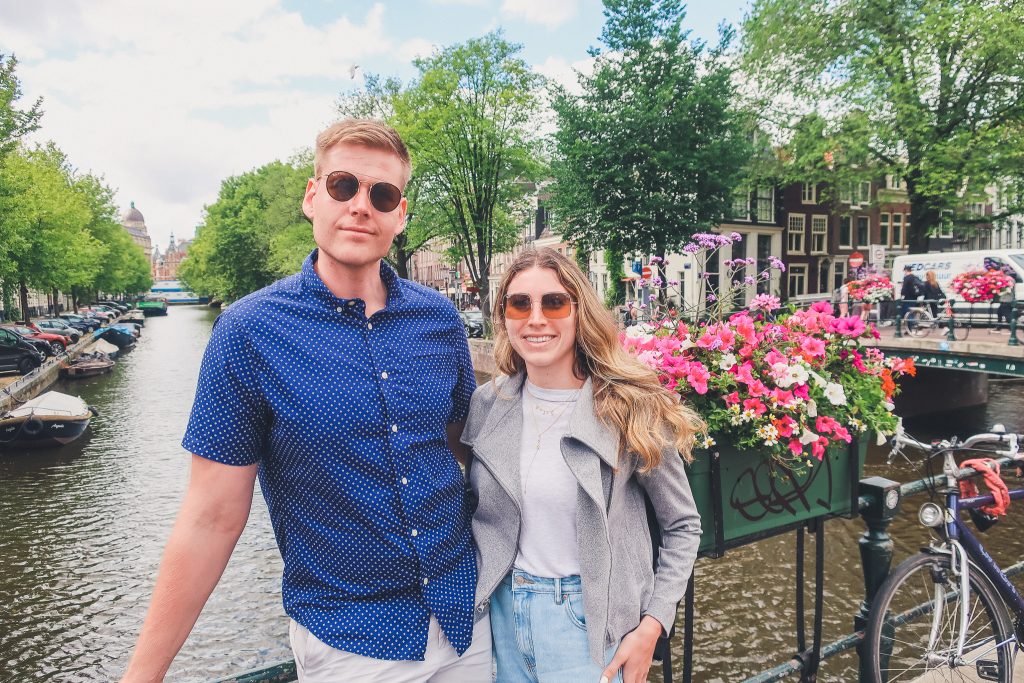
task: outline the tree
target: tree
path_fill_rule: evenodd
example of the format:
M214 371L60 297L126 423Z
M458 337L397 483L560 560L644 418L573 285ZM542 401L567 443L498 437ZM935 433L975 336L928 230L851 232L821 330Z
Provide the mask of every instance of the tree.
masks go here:
M7 56L0 52L0 160L14 150L20 140L26 135L38 129L40 119L42 115L42 98L38 99L26 110L16 108L15 104L22 94L20 82L15 73L17 59L14 55Z
M791 143L797 123L805 124L804 137L793 157L795 172L863 163L859 173L892 173L905 179L912 214L908 239L911 254L928 250L928 236L939 227L944 212L963 212L971 201L985 201L985 188L1024 175L1024 4L1013 0L757 0L744 24L744 66L764 98L765 121ZM816 135L807 135L808 114L820 122ZM1022 207L1009 207L1008 214L1020 211Z
M217 200L206 208L206 214L179 272L180 278L199 294L234 300L268 285L280 277L296 272L314 245L310 225L301 210L301 203L307 180L312 176L312 165L307 155L288 162L275 161L249 172L223 180Z
M700 42L688 42L688 33L682 27L686 11L677 0L605 0L606 23L601 38L604 48L590 49L595 60L593 75L577 74L583 95L576 96L564 88L554 88L553 105L558 121L555 144L553 207L564 238L586 248L655 254L660 257L681 247L694 232L710 230L726 218L732 194L749 151L743 114L734 106L735 94L725 53L732 35L724 30L718 45L709 51Z
M450 254L465 264L479 292L483 314L489 317L490 305L489 277L492 255L512 248L518 241L524 217L529 214L525 198L544 169L539 163L534 124L540 109L539 90L544 81L518 55L522 47L509 43L497 32L440 50L430 57L414 61L420 74L401 97L394 100L396 126L409 146L418 179L414 224L436 225L442 237L451 244Z

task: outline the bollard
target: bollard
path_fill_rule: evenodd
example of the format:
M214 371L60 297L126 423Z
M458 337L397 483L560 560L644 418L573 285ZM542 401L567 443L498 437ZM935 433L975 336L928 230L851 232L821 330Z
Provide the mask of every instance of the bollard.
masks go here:
M946 337L947 341L956 341L956 338L954 328L954 305L955 301L952 299L948 299L947 302L948 314L947 319L947 328Z
M894 324L895 338L902 338L902 330L903 320L900 314L903 306L896 306L894 316ZM894 300L894 306L897 302Z
M877 591L888 575L891 565L893 553L893 543L887 530L899 508L900 498L900 484L882 477L870 477L859 481L859 496L868 499L869 505L860 511L867 528L859 542L865 585L865 598L858 613L854 618L854 630L861 633L866 626L871 602ZM867 681L861 642L857 648L860 658L860 679L862 683Z
M1017 338L1017 326L1018 322L1017 318L1019 310L1018 307L1018 303L1016 300L1012 303L1009 324L1009 335L1008 346L1018 346L1019 342Z

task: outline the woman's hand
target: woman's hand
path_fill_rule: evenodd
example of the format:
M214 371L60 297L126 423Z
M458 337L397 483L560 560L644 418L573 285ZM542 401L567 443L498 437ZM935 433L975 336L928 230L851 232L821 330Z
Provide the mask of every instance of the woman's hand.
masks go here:
M644 683L647 679L648 672L652 662L654 650L658 639L663 632L663 628L658 620L650 616L644 616L637 628L626 635L620 643L609 665L602 674L601 683L609 683L621 667L624 683Z

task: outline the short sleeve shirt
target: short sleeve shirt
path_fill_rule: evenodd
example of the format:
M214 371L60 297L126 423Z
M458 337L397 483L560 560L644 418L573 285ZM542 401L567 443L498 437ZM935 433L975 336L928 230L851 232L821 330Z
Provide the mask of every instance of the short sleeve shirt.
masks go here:
M476 568L462 474L447 444L446 425L465 420L475 381L464 329L453 305L438 292L400 278L383 262L380 273L388 292L386 306L367 319L363 300L336 298L316 274L316 250L306 260L300 272L237 301L219 317L203 359L196 396L183 444L190 453L229 465L259 464L259 480L284 563L282 590L285 612L326 644L340 650L384 660L423 660L430 615L436 617L449 641L460 654L469 646L472 632Z

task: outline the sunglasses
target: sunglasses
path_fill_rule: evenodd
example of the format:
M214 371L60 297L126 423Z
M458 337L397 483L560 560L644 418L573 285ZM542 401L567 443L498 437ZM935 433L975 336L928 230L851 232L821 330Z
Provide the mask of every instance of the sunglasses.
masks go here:
M361 182L355 175L344 171L334 171L326 175L325 186L330 197L340 202L350 201L358 193ZM368 194L371 205L379 212L386 213L393 211L399 204L403 195L402 190L388 182L378 181L380 182L368 183ZM317 182L321 175L316 178Z
M546 293L541 296L540 301L542 314L548 319L563 319L569 317L572 310L572 306L576 304L567 293ZM520 320L529 318L533 310L533 300L530 294L509 294L505 296L503 310L506 319Z

